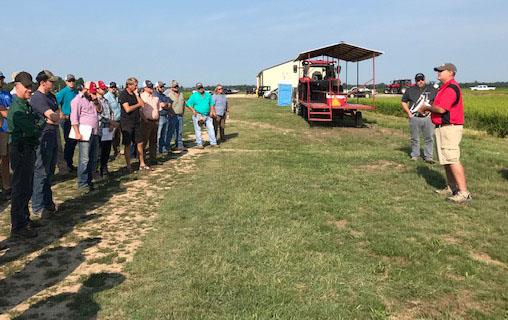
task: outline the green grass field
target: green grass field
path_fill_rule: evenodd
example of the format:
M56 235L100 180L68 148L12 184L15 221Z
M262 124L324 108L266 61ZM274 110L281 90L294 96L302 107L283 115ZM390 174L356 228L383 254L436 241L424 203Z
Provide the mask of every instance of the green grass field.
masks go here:
M219 149L195 158L196 168L190 172L180 173L168 172L174 182L158 212L154 230L149 233L127 269L127 280L114 288L93 295L93 301L100 305L99 318L158 319L506 319L508 315L508 201L508 146L506 140L467 130L463 142L463 161L474 200L469 206L458 206L447 202L432 191L445 185L441 166L410 161L408 155L409 137L407 123L400 118L377 113L365 113L368 127L359 129L321 126L311 128L300 118L270 101L259 99L231 100L232 118L226 129L231 138Z
M465 126L471 128L487 131L490 134L505 137L508 135L508 89L500 88L493 91L477 92L479 91L472 91L467 88L463 90L465 111ZM376 104L379 112L392 115L405 116L400 105L400 96L384 97L376 99ZM369 104L370 100L364 100L362 101Z

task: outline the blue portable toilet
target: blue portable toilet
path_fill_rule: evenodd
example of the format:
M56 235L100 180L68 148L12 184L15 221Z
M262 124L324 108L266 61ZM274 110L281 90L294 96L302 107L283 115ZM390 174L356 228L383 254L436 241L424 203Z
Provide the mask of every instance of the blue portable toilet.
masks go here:
M287 83L281 82L278 86L278 106L290 106L292 102L292 87L291 83Z

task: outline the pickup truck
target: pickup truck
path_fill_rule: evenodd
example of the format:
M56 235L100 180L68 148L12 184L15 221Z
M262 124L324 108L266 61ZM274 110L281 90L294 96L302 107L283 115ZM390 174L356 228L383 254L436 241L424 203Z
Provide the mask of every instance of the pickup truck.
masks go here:
M473 91L485 91L494 90L497 88L495 87L490 87L486 85L478 85L474 87L469 88Z

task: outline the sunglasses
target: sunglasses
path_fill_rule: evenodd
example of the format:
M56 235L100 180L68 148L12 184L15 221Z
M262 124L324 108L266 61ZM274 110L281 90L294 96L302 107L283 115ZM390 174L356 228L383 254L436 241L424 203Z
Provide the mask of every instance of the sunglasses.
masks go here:
M419 81L425 81L425 79L416 79L417 83Z

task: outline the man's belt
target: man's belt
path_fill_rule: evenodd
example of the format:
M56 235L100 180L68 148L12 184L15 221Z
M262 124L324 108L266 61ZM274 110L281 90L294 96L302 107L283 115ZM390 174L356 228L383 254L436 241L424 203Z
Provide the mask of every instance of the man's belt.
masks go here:
M446 126L458 126L458 124L437 124L436 123L435 128L438 128Z

